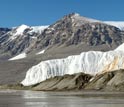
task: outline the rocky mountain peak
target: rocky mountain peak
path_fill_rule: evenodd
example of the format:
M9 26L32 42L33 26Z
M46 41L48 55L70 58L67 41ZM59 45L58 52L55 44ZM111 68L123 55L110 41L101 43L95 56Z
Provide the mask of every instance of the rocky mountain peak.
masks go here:
M123 32L117 28L115 27L102 22L102 21L97 20L81 16L77 13L72 13L70 14L65 16L61 19L52 25L51 25L40 35L39 35L37 43L36 42L36 47L39 49L43 49L48 47L54 47L55 45L62 46L66 46L77 45L82 45L83 51L92 50L97 49L95 48L96 46L98 50L106 51L110 49L114 49L118 46L123 43ZM100 48L103 47L104 47L104 49ZM93 46L94 48L94 49L92 48ZM102 47L99 47L100 46Z
M89 18L82 16L79 15L81 14L75 13L72 15L72 19L78 21L82 23L87 23L100 22L99 20L94 20L96 19Z
M70 21L74 24L78 26L81 26L83 24L90 23L101 22L101 21L90 18L79 15L81 14L76 13L72 13L67 15L62 19L65 20L69 20L70 18Z

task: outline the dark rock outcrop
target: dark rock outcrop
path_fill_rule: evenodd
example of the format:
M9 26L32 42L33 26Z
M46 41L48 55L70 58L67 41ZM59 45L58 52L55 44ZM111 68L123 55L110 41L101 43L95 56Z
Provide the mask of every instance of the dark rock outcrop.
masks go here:
M26 89L38 91L67 91L71 90L84 91L92 91L90 90L99 91L106 91L104 92L113 91L124 91L124 70L115 70L117 71L106 72L106 73L94 76L94 77L88 74L80 73L69 75L68 74L63 76L57 76L53 77L41 82L41 83L36 84L31 86L23 86L23 85L19 83L20 84L14 83L16 84L0 85L0 89L17 89L21 90Z
M124 91L124 70L115 70L117 71L107 72L105 73L94 77L94 79L85 86L86 91L87 89L90 90L88 89L92 90L94 89L97 90L114 91Z
M3 35L12 30L8 28L0 28L0 35Z
M81 73L71 75L57 76L46 80L38 84L34 85L32 89L34 90L51 91L57 91L74 90L92 90L109 91L124 91L124 70L117 70L115 71L107 72L103 74L97 75L93 77L93 76L87 74Z
M53 91L58 90L58 91L63 90L71 90L78 89L82 89L85 84L89 82L89 80L93 77L90 75L82 73L78 73L78 74L69 75L59 76L54 77L46 80L40 83L35 85L34 87L33 85L33 90L38 90L51 91L49 90Z

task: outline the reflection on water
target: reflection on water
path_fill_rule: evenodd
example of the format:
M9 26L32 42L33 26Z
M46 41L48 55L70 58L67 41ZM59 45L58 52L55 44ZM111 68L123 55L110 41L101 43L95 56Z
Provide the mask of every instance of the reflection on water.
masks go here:
M100 92L45 92L27 91L23 91L7 90L3 90L5 91L0 91L0 107L124 107L124 93L116 92L117 93L108 92L110 93Z

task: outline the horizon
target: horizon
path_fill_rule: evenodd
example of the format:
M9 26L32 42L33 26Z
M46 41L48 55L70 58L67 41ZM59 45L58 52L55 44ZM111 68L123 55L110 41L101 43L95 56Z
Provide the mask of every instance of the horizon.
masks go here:
M89 0L76 0L70 1L62 0L64 1L52 0L53 1L45 0L23 0L19 1L15 0L7 1L9 0L1 0L0 7L0 14L1 12L0 21L0 27L6 27L10 28L22 25L23 24L30 26L37 26L46 25L50 25L54 23L58 20L62 18L62 17L71 13L77 13L81 15L82 16L98 20L103 21L115 21L120 22L124 21L124 17L123 13L124 9L123 7L124 1L122 0L115 0L113 3L113 0L106 0L102 1L96 0L91 1Z

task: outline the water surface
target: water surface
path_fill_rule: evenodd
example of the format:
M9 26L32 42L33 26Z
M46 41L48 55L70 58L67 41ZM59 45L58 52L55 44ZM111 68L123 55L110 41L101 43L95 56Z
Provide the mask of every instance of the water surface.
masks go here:
M7 90L1 90L0 93L0 107L124 107L124 93L122 92L107 92L109 93L101 92L43 92L37 91L39 92L33 91L25 91Z

